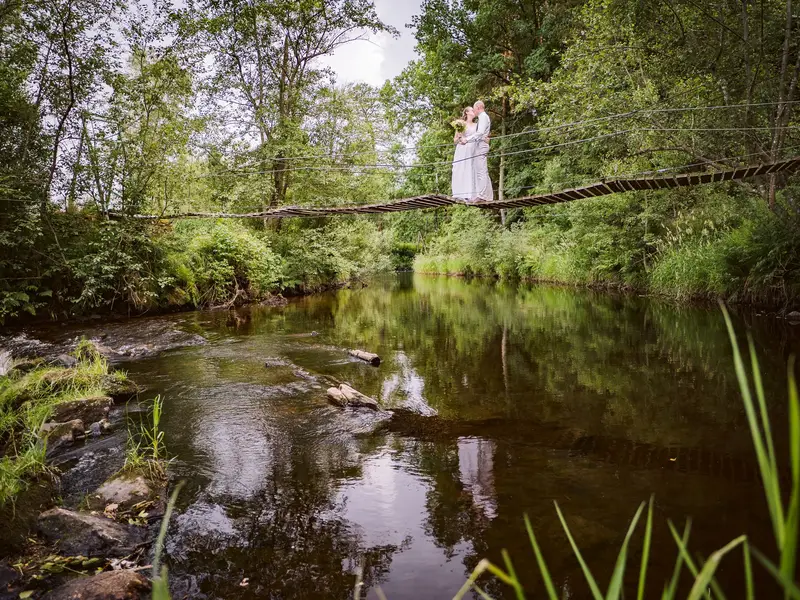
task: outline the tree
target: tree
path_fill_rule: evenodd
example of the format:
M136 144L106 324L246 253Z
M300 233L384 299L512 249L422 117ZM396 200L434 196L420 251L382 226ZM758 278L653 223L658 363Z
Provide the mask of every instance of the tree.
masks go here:
M182 15L183 32L186 38L199 43L204 55L214 57L214 66L206 80L208 94L216 108L241 121L240 135L255 137L261 169L271 175L272 187L269 201L264 198L262 204L274 206L284 202L292 178L286 159L305 146L308 141L304 130L306 116L324 85L329 72L319 64L318 58L332 53L341 46L362 38L365 32L394 31L378 19L373 3L369 0L226 0L222 2L200 0L191 2Z

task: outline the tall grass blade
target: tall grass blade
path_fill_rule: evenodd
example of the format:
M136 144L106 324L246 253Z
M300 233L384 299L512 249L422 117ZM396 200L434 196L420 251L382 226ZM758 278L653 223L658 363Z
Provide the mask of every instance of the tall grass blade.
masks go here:
M795 373L795 359L791 356L788 367L789 423L790 457L790 467L792 486L785 528L786 532L785 543L781 550L781 572L786 579L794 581L797 558L798 537L800 537L800 400Z
M606 600L616 600L620 597L623 577L626 565L628 546L632 535L636 527L646 504L641 503L631 522L619 552L606 595Z
M169 499L156 541L154 553L152 576L154 581L159 577L161 557L169 521L171 517L178 495L185 482L181 480L175 487Z
M776 495L777 474L772 469L759 425L759 419L756 414L749 381L739 349L733 325L728 312L724 305L720 303L730 338L734 360L735 369L755 450L771 520L778 547L782 549L784 542L784 525L782 503L779 490Z
M524 517L525 524L528 534L547 592L549 600L559 600L554 586L545 561L535 537L534 532L527 514Z
M583 558L577 545L571 533L557 502L554 502L559 519L567 536L574 553L579 561L580 565L591 590L595 600L603 600L602 594L588 566Z
M503 560L510 578L513 580L513 585L516 594L517 600L526 600L523 591L522 586L517 577L509 555L506 549L502 549L502 554Z
M672 577L669 581L669 585L664 588L664 592L661 596L662 600L671 600L675 597L675 593L678 588L678 580L680 579L681 567L683 564L683 553L680 548L684 548L689 542L689 533L692 528L692 521L686 521L686 525L683 529L683 537L678 538L670 520L667 523L676 541L680 540L678 547L678 555L675 559L675 567L672 571Z
M681 539L678 535L676 530L672 522L668 520L668 526L677 546L682 559L691 573L693 578L696 579L699 573L699 570L695 564L688 551L688 547ZM711 596L710 592L706 592L706 597L711 600ZM720 592L719 597L724 599L724 595ZM690 525L688 521L686 525Z
M773 563L755 547L750 550L756 558L767 570L784 589L785 596L794 600L800 600L800 589L794 581L785 577Z
M728 543L722 548L712 553L695 580L694 584L689 593L688 600L699 600L702 595L708 595L708 589L713 580L714 574L724 556L746 540L746 536L742 535Z
M643 600L646 580L647 568L652 536L652 526L654 498L652 495L649 502L643 546L639 580L638 587L637 600Z
M750 555L750 548L749 543L746 539L743 544L743 552L745 576L746 594L747 600L754 600L755 596L752 572L752 563Z
M771 428L761 376L759 364L752 335L748 333L748 344L751 360L751 368L756 396L758 402L765 442L768 454L768 459L773 473L777 473L777 462L775 453Z

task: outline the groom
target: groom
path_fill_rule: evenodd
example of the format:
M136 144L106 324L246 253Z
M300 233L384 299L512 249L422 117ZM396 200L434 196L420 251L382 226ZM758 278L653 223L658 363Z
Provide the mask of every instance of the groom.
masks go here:
M488 138L491 126L490 118L486 112L484 102L477 100L474 105L473 108L478 120L476 132L466 138L466 142L476 144L473 163L475 187L475 196L472 201L487 200L493 200L493 190L488 171L487 155L489 151L489 145Z

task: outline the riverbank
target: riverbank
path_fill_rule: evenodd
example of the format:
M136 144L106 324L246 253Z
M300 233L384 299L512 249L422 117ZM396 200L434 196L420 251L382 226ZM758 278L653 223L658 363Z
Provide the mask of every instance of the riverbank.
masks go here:
M110 369L107 361L91 342L80 341L73 352L52 358L22 358L11 361L5 353L0 383L0 516L7 525L0 534L3 555L0 560L3 591L24 598L83 598L140 597L150 589L150 582L139 572L148 559L155 531L165 508L166 475L163 465L163 448L158 430L159 399L155 401L151 413L135 400L140 389L121 371Z
M509 211L506 227L501 226L496 216L457 208L450 209L449 218L430 239L425 251L414 257L415 272L455 275L488 276L508 280L542 282L644 293L683 302L697 301L747 305L786 314L800 309L800 217L792 205L780 206L773 213L759 199L741 193L729 194L708 190L704 193L660 193L663 203L656 212L653 201L644 192L559 206Z
M0 262L0 326L41 319L62 321L95 316L155 314L206 308L227 308L249 304L280 302L283 296L304 295L338 287L393 268L392 237L389 231L380 231L376 222L363 219L345 219L321 224L296 221L281 224L280 230L221 220L205 220L151 223L103 220L88 210L75 213L54 213L48 217L49 226L6 251Z

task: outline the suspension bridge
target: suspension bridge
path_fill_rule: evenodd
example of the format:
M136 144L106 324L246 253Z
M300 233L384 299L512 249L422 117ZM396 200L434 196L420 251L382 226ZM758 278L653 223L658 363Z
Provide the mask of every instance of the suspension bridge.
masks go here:
M257 212L241 213L209 212L189 212L166 214L134 215L130 218L154 220L161 219L210 218L245 219L277 219L299 217L311 218L366 214L376 214L439 208L458 204L485 210L494 210L555 204L633 191L654 190L688 187L719 182L743 180L794 171L800 169L800 155L784 160L738 167L689 173L640 176L602 180L590 184L552 192L501 200L468 201L441 194L430 194L372 204L344 206L312 207L285 206ZM119 213L111 217L123 217Z
M780 154L773 143L771 151L752 154L605 178L544 193L496 200L467 201L438 192L439 173L447 171L454 161L448 160L406 164L385 161L381 164L325 164L325 160L351 159L388 152L388 149L346 153L328 157L316 155L272 158L276 168L268 170L252 170L247 166L199 175L197 179L225 176L257 176L280 173L284 175L293 172L346 172L358 176L368 173L389 173L395 175L402 169L432 169L436 179L435 192L417 196L365 204L344 205L334 201L328 206L278 206L254 212L180 212L152 214L107 213L110 218L130 218L146 220L200 218L257 219L310 218L378 214L441 208L453 205L463 205L480 210L492 210L549 205L635 191L681 188L728 181L739 181L790 173L800 169L800 154L787 158L779 158L799 149L784 144ZM745 136L750 147L770 147L766 140L759 140L759 132L788 143L787 136L800 126L788 120L766 126L735 126L720 127L713 121L708 127L696 126L693 115L691 125L680 123L653 127L653 122L641 123L587 137L520 149L520 142L507 146L511 138L526 137L543 133L561 135L617 121L646 118L650 122L656 115L665 116L701 112L708 113L761 107L771 110L776 106L782 111L790 110L800 100L726 105L642 109L492 137L493 142L502 140L500 152L488 154L491 158L509 159L525 162L532 152L550 152L563 147L605 142L630 135L660 133L668 137L675 132L703 133L716 135L735 134ZM453 149L451 143L405 147L405 151L416 152L423 148Z

